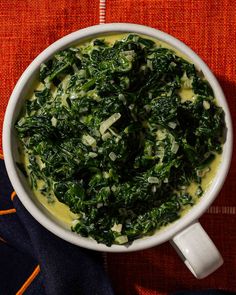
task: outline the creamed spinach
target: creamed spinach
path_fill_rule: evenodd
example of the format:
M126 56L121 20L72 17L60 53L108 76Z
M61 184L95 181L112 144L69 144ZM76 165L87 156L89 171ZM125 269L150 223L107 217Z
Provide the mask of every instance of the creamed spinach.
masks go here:
M34 96L26 100L24 108L16 124L16 128L21 142L22 150L28 156L28 167L20 168L27 174L33 189L39 190L52 203L55 198L69 206L70 210L78 215L78 219L73 223L72 230L86 237L92 237L98 242L109 246L114 243L123 244L148 234L152 234L155 230L178 219L185 208L193 205L204 192L201 183L217 153L221 153L225 126L223 109L217 105L211 88L201 72L198 72L194 65L179 56L172 50L157 44L153 41L135 34L131 34L111 45L100 38L59 52L40 67L39 77L41 88L34 91ZM182 100L180 93L185 90L192 91L193 97L189 100ZM193 182L197 184L194 194L188 193L188 187ZM44 182L42 187L38 188L38 181Z

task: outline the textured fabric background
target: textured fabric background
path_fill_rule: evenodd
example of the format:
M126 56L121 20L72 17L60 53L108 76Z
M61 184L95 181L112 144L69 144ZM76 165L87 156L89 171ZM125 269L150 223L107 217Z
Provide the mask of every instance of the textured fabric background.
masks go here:
M48 0L4 0L0 0L0 62L1 66L0 75L0 125L2 125L5 109L11 92L17 80L30 62L47 46L61 37L75 30L102 22L128 22L145 24L169 33L183 41L199 54L202 59L207 63L216 75L226 95L234 121L236 117L236 22L236 0L226 0L99 0L65 0L52 1ZM127 254L107 254L107 261L108 271L117 294L139 294L144 295L165 294L176 290L211 288L221 288L236 291L236 180L236 157L233 156L232 166L226 182L219 196L213 205L201 219L203 225L216 244L224 257L225 263L218 271L204 280L199 281L194 279L168 243L142 252Z

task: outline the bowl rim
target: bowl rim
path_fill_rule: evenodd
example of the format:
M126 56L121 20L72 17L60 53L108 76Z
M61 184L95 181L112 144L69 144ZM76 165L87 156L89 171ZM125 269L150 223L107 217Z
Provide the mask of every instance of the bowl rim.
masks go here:
M232 122L227 102L223 92L216 78L209 68L205 63L195 52L182 42L174 37L162 31L146 26L128 23L110 23L108 24L96 25L76 31L65 36L52 44L40 53L31 63L24 72L16 84L9 100L4 119L3 128L3 150L6 169L11 182L20 200L31 215L43 226L57 236L73 244L96 251L115 252L128 252L146 249L163 243L171 239L178 233L197 220L208 208L217 196L222 187L229 170L232 154L233 141ZM47 60L58 51L66 48L73 44L78 43L79 40L92 38L103 34L128 33L131 32L145 35L167 43L190 58L197 67L201 69L210 84L219 103L224 109L227 128L227 139L223 149L222 161L215 177L203 198L191 210L178 220L172 223L156 234L136 240L129 246L121 245L113 245L109 247L103 244L100 244L89 238L84 238L62 227L42 212L29 197L19 177L12 148L12 131L14 127L13 119L17 104L26 86L27 82L34 72L38 70L41 63Z

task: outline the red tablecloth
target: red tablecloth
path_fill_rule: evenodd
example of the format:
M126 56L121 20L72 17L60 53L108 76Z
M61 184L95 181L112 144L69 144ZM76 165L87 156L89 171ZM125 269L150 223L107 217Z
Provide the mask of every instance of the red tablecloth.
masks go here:
M28 65L38 54L50 44L64 35L84 27L104 22L127 22L145 24L169 33L183 41L199 54L202 59L207 63L216 75L224 90L229 104L233 119L236 118L236 23L236 2L231 0L99 0L79 0L59 0L55 1L45 0L0 0L0 74L0 124L2 124L5 109L11 92L17 80ZM213 205L201 219L203 225L216 244L224 257L225 263L218 271L204 280L198 281L192 276L168 243L152 249L140 252L127 254L107 254L107 261L108 271L117 294L139 294L144 295L165 294L170 291L189 289L220 288L236 291L236 193L236 159L233 155L232 166L226 182L219 196Z

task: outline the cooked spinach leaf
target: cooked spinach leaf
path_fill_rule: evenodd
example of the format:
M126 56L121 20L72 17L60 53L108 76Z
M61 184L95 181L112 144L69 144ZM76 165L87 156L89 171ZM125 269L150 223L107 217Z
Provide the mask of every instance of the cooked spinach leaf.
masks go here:
M150 234L157 229L179 218L186 207L194 205L196 197L202 196L203 192L201 181L207 172L216 154L221 152L225 125L223 109L216 104L211 87L200 72L196 70L195 66L176 54L173 50L165 48L148 39L132 33L125 38L117 41L112 45L101 39L97 39L84 45L67 49L58 53L40 68L41 90L35 90L33 98L26 100L25 110L15 125L24 150L29 160L28 174L32 188L37 189L38 180L44 181L44 187L39 189L51 202L53 193L59 201L68 205L71 211L78 214L79 218L72 229L83 236L89 236L106 245L127 243L146 234ZM181 94L186 89L192 91L192 99L183 101ZM197 183L195 195L189 195L187 188L193 182Z

